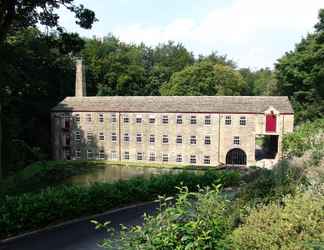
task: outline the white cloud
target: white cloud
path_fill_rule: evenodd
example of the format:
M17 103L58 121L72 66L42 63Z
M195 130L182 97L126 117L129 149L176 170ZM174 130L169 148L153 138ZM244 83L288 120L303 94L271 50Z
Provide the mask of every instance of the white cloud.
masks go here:
M216 50L227 55L231 58L238 61L240 66L260 67L271 66L284 52L293 48L294 44L300 40L301 36L306 34L311 31L317 20L318 11L323 6L323 0L233 0L228 6L209 10L207 15L199 20L192 18L178 18L163 26L157 26L144 24L140 23L125 27L114 27L113 34L117 35L121 40L138 43L143 42L150 45L153 45L170 40L181 42L196 54L202 53L206 54Z

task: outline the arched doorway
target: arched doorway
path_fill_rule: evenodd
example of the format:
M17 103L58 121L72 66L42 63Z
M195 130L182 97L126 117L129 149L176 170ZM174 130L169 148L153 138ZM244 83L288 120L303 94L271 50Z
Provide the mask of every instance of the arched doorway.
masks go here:
M246 165L246 153L242 150L238 148L234 148L234 149L229 150L226 156L226 164L229 165Z

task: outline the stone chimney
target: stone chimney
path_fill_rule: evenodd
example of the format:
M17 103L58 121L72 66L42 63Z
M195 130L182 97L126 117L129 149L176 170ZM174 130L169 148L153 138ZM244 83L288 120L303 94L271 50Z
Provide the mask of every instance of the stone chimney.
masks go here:
M85 67L83 64L83 63L82 59L77 59L76 62L76 73L75 90L75 96L78 97L86 96L86 86L85 71Z

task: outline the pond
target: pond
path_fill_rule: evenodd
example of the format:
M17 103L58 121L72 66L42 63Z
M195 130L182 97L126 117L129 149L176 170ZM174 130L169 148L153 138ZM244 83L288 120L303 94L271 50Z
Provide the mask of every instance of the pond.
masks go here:
M76 176L70 178L66 181L69 183L81 185L88 185L92 184L96 182L114 182L120 180L125 180L129 179L133 177L141 177L148 178L155 175L168 174L176 174L180 173L184 171L189 172L203 173L205 171L199 170L195 170L173 169L163 168L145 167L137 166L115 165L104 165L101 167L96 169L96 170L89 173Z

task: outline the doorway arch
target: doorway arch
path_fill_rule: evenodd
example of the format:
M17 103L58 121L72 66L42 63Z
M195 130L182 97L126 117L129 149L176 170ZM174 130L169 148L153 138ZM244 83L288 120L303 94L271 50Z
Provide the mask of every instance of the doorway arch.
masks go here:
M229 150L227 154L226 155L226 165L246 165L247 159L246 154L243 150L238 148L234 148L234 149Z

